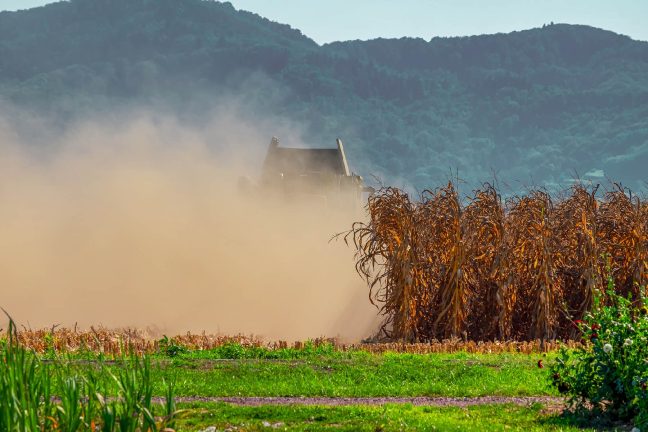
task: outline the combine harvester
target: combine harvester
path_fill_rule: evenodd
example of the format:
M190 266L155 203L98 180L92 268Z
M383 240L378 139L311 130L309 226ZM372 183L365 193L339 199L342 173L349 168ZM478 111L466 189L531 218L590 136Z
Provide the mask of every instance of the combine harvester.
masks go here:
M314 202L329 208L350 209L357 209L362 207L366 201L366 194L374 193L374 188L365 186L361 176L351 173L349 169L342 142L338 137L336 148L296 148L280 147L278 138L273 137L270 144L263 164L260 182L256 189L264 195L278 195L290 202ZM241 179L241 187L249 190L251 185L248 179Z

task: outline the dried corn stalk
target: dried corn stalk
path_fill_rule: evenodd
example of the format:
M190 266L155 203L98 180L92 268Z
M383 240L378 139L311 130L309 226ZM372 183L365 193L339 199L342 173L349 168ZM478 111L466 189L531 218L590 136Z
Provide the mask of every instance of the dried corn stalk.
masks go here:
M614 190L607 193L598 213L598 241L601 246L601 250L609 259L611 266L611 271L616 282L616 287L623 295L632 294L636 299L639 295L641 287L645 287L647 280L648 242L647 215L646 206L642 204L639 198L626 194L620 186L616 186Z
M417 339L417 328L418 320L423 313L421 305L425 300L424 292L427 285L418 251L418 235L421 231L416 229L416 207L405 193L394 188L388 188L377 191L369 200L368 207L370 218L369 223L355 223L353 228L345 237L345 241L352 240L357 250L356 270L368 282L370 289L370 301L379 307L380 312L388 317L381 330L389 337L411 341Z
M451 338L482 340L546 340L575 337L573 321L580 318L591 308L595 294L602 289L607 273L607 258L618 290L624 295L630 293L636 298L648 281L648 205L617 187L597 200L597 188L589 189L579 183L554 200L548 193L536 189L524 196L510 198L504 206L496 188L487 184L462 203L453 183L444 187L423 193L419 202L412 201L406 193L394 188L383 189L370 199L368 206L370 222L355 224L345 238L352 238L356 248L357 270L369 282L371 299L385 315L384 334L395 339L411 341L429 341Z
M450 183L445 187L433 192L426 191L419 209L421 227L435 227L424 232L422 250L427 253L426 261L432 265L427 272L432 289L430 293L435 313L428 316L427 323L433 336L443 338L451 337L455 338L465 335L472 274L467 265L468 246L465 237L466 229L462 215L463 211L454 185Z

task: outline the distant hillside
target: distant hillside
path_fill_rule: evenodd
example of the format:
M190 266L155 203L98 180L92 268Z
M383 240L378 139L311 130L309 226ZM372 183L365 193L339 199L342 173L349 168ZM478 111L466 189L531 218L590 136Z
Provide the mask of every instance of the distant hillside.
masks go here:
M250 93L249 77L266 77L245 100L261 112L269 110L303 125L315 145L330 144L339 134L345 139L352 164L364 175L377 174L386 180L410 184L420 188L435 186L454 170L471 185L496 177L515 188L532 182L545 185L566 184L575 173L598 182L605 174L635 189L643 188L648 157L648 43L587 26L557 25L507 34L425 40L411 38L340 42L319 46L297 30L233 8L229 3L195 0L71 0L25 11L0 13L0 96L20 106L56 113L65 121L79 114L141 103L161 104L182 115L199 117L204 108L226 94Z

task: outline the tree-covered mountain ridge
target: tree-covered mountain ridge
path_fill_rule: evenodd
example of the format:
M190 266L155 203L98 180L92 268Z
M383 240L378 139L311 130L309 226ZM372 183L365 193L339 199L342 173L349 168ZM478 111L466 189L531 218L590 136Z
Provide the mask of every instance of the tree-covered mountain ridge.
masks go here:
M331 144L336 136L344 138L352 165L364 175L377 174L385 180L421 188L438 186L453 169L471 185L496 177L514 188L524 184L567 185L574 175L597 182L608 176L635 189L643 189L644 167L648 159L648 43L585 25L554 24L513 33L425 40L412 38L336 42L321 46L290 26L276 23L249 12L236 10L231 4L200 0L71 0L24 11L0 13L0 97L14 105L51 112L67 120L86 112L137 103L160 103L180 113L199 117L205 106L238 91L247 92L246 100L260 113L269 110L304 127L306 138L315 145ZM263 76L250 96L249 76Z

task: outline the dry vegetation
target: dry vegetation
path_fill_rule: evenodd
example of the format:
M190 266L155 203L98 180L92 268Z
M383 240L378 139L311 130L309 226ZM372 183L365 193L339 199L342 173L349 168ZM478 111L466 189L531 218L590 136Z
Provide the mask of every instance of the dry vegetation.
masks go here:
M269 342L253 336L225 336L187 333L170 339L173 343L191 350L208 350L218 348L228 344L237 344L244 347L254 347L272 350L285 349L304 349L308 347L317 347L324 344L332 345L336 351L344 352L358 350L379 354L390 352L419 354L464 352L473 353L524 353L529 354L556 350L562 345L554 341L543 344L539 341L504 342L492 341L465 341L458 339L439 341L432 341L428 343L402 343L398 342L345 344L335 339L323 338L302 342L273 341ZM40 353L54 352L59 353L77 353L82 352L101 353L111 356L120 356L133 352L137 354L151 354L163 350L163 341L142 330L136 329L111 330L102 328L85 331L63 328L59 329L23 330L17 333L17 338L21 345ZM574 347L578 343L568 342L561 344ZM7 336L0 330L0 340Z
M165 342L148 331L140 329L122 329L116 330L92 327L89 331L83 330L63 328L57 328L33 330L27 329L17 332L17 341L23 346L41 353L52 351L59 353L64 353L84 351L119 356L133 352L137 354L153 353L158 351ZM262 340L253 336L227 336L186 333L188 334L173 337L171 342L193 350L206 350L216 348L228 344L238 344L244 347L261 347L265 345ZM0 331L0 340L5 335Z
M356 248L356 269L366 280L370 288L370 298L386 318L381 331L389 339L413 342L425 342L456 338L466 340L542 340L569 339L577 336L575 322L591 308L594 293L602 288L611 274L619 292L638 298L646 284L648 253L648 204L615 185L609 192L597 196L598 188L589 189L579 184L560 196L553 197L541 189L504 200L493 186L487 184L465 200L461 201L453 182L445 187L423 193L419 201L413 201L407 193L395 188L383 188L369 199L368 208L370 218L368 223L357 222L344 238Z

